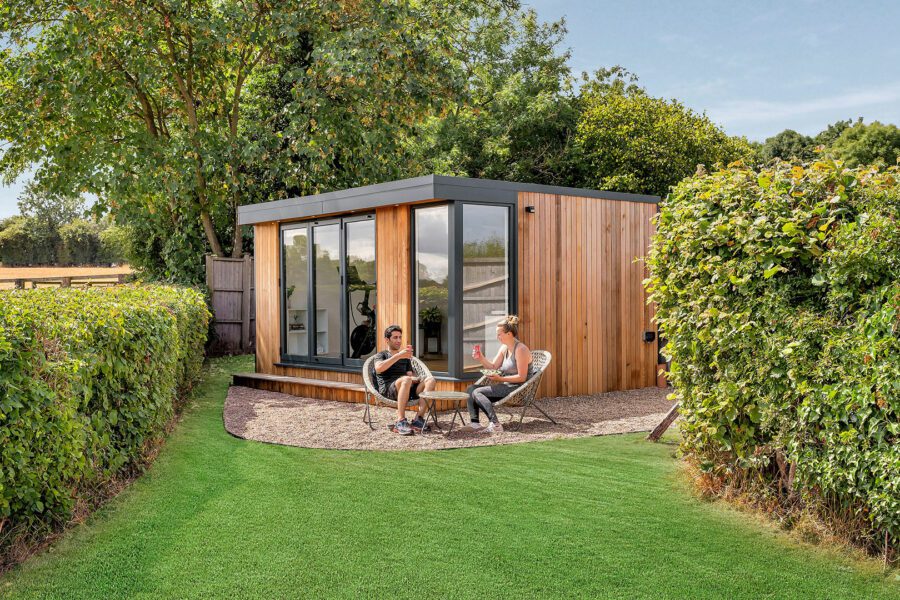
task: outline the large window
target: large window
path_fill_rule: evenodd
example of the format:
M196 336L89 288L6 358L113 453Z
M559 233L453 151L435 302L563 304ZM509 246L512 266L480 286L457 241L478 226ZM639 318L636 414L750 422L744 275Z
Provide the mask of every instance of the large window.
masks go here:
M473 346L479 344L486 355L492 356L500 348L496 338L496 324L513 309L515 298L510 276L513 266L511 255L513 229L510 206L462 202L414 208L413 273L415 340L416 353L434 371L455 376L476 373L481 366L471 358Z
M463 204L462 249L462 330L461 361L464 371L477 371L482 365L471 357L473 346L478 344L486 356L493 357L499 349L500 344L496 338L496 325L509 311L510 304L509 251L509 211L508 207L474 204Z
M375 229L373 215L317 222L285 225L282 230L283 258L283 330L282 360L297 363L313 363L357 366L375 351Z
M450 342L449 329L450 305L450 245L449 241L450 205L441 205L415 209L415 241L414 246L415 266L415 310L416 332L415 352L433 371L449 372L448 362Z

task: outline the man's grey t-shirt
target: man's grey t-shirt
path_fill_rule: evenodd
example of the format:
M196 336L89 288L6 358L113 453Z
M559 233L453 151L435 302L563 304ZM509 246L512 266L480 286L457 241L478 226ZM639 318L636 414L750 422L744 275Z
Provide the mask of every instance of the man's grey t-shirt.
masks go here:
M380 394L386 396L390 384L409 372L413 371L410 359L402 359L397 361L385 371L381 373L375 372L376 383ZM388 349L377 354L373 365L374 370L374 363L386 360L391 358L391 354Z

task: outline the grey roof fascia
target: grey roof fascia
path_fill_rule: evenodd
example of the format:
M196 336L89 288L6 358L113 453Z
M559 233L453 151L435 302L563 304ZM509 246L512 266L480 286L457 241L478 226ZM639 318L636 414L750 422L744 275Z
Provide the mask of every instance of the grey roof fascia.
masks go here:
M658 204L661 197L650 195L618 192L528 183L520 183L497 180L466 178L434 175L436 191L454 188L473 188L479 190L467 193L472 196L481 192L480 198L484 198L486 194L495 196L492 200L502 199L504 193L512 193L516 198L519 192L530 192L581 197L586 197L622 201L640 202ZM449 195L441 197L464 200L470 198L453 198ZM479 196L471 199L478 200Z
M404 204L434 199L488 202L515 203L520 192L529 192L658 204L661 199L656 196L576 188L437 175L436 174L343 190L252 205L238 207L238 225L247 225L265 222L290 220L321 215L370 209L383 206Z
M389 205L421 201L434 198L433 175L419 177L324 193L252 205L239 206L238 211L238 225L246 225L264 222L286 220L340 212L346 212Z

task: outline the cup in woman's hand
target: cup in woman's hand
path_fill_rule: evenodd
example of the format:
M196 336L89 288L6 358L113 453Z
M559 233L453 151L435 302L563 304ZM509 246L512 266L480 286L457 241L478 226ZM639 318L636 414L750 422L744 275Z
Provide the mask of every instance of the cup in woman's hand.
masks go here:
M473 358L477 358L476 359L481 357L481 350L480 345L476 344L477 345L474 345L472 354Z

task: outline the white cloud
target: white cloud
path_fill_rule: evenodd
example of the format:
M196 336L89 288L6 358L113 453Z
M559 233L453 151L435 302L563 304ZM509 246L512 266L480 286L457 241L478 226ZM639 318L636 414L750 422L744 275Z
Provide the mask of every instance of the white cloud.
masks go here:
M840 111L851 111L900 101L900 82L874 88L854 91L829 97L792 102L788 101L747 100L733 101L709 108L707 112L713 120L723 123L729 128L746 123L763 123L786 119L795 119L821 113Z

